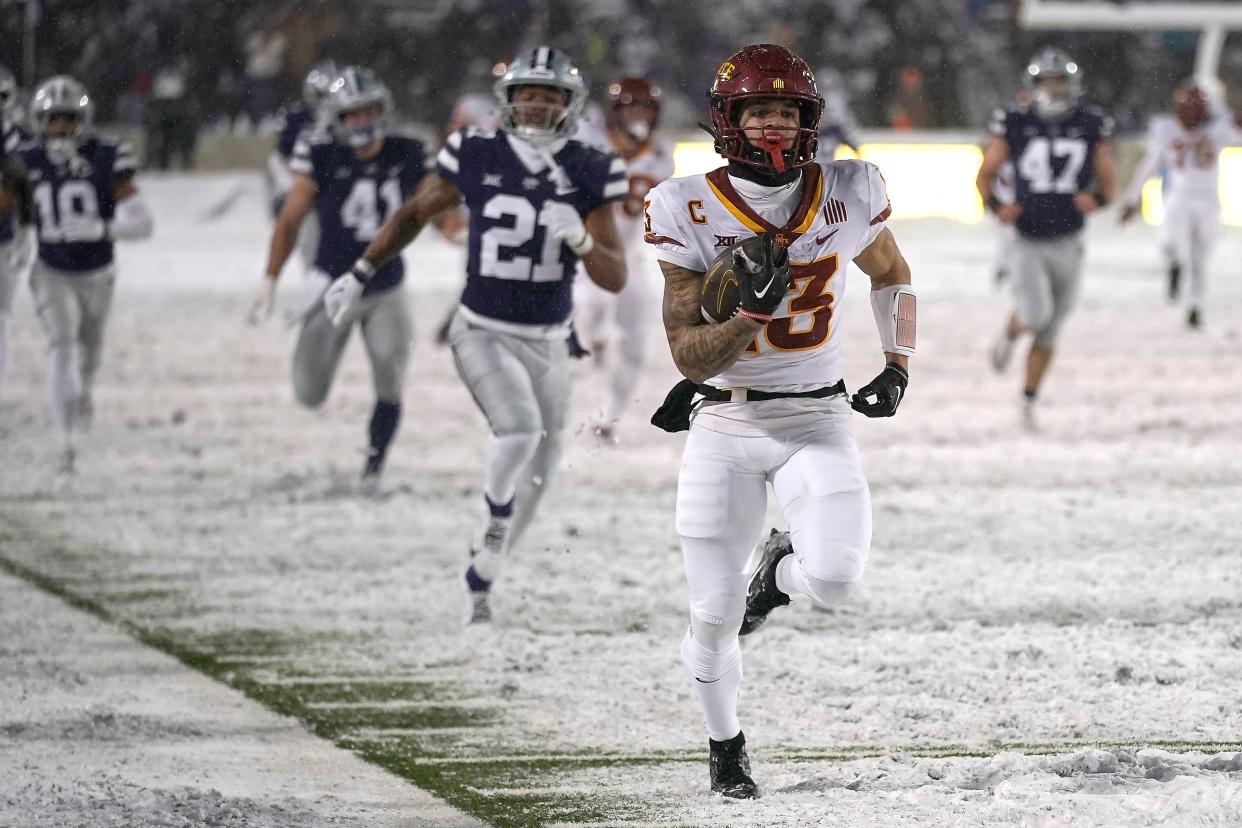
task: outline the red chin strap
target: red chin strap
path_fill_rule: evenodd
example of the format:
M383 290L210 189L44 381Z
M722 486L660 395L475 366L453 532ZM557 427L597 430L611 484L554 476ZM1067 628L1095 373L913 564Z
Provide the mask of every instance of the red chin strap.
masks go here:
M771 160L776 173L784 173L786 169L783 153L783 147L784 139L780 137L770 139L766 138L758 144L759 148L767 152Z

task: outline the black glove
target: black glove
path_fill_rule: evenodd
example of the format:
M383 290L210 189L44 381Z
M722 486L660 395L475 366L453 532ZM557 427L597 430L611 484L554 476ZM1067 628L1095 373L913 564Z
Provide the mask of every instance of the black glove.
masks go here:
M774 312L783 300L790 282L790 268L787 248L775 244L773 237L765 233L747 240L734 251L734 271L738 277L740 298L739 314L764 322L770 321Z
M890 417L894 415L905 393L909 377L908 372L898 364L889 362L878 376L868 384L859 389L852 397L851 402L853 409L868 417ZM876 402L868 402L869 397L874 397Z

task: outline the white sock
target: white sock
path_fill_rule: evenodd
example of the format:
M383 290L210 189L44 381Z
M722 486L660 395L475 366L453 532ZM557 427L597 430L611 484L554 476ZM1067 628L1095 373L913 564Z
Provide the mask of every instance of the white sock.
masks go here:
M786 556L778 562L775 579L777 587L780 591L790 596L799 595L810 595L804 587L804 581L799 570L797 557L794 553Z
M741 730L737 712L739 690L743 675L740 649L735 636L724 650L716 651L705 648L693 635L692 630L688 629L682 643L681 652L699 700L710 738L719 741L723 741L734 738Z
M623 352L618 352L605 370L605 392L601 407L601 418L603 423L614 427L633 399L642 365L641 358L637 360L630 358Z
M73 426L80 389L75 348L62 346L52 348L52 358L50 370L50 382L52 398L52 413L57 432L63 442L67 445L72 444Z

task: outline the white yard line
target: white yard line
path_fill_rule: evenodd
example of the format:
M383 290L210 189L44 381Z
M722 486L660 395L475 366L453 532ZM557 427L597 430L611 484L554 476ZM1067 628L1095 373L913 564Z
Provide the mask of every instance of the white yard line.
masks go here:
M391 826L432 825L448 828L476 828L484 824L456 810L426 792L306 732L296 721L275 714L231 689L134 640L118 629L8 574L0 573L0 718L0 825L75 824L89 810L93 824L201 824L239 812L251 826L323 825ZM189 817L188 823L164 820Z

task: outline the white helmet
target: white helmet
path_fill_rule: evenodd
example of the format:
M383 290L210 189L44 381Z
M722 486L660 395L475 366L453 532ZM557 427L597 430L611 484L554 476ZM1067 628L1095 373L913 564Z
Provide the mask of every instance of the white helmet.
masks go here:
M321 106L321 115L337 141L355 148L368 146L386 135L393 106L393 97L388 88L378 80L372 70L357 66L346 66L331 83ZM347 114L371 105L377 105L381 108L378 116L366 124L354 127L346 125L344 118Z
M524 52L516 57L494 83L493 88L501 110L500 128L537 146L545 145L559 138L572 136L580 120L587 97L587 89L580 71L567 54L551 47L542 46ZM514 98L519 88L525 86L548 87L560 91L565 101L559 109L544 103L515 103Z
M1077 103L1082 93L1082 74L1079 66L1064 51L1049 47L1038 53L1029 60L1025 76L1025 84L1032 97L1036 111L1043 117L1057 119L1067 114ZM1062 93L1049 90L1041 82L1048 78L1063 78L1067 80L1066 91Z

